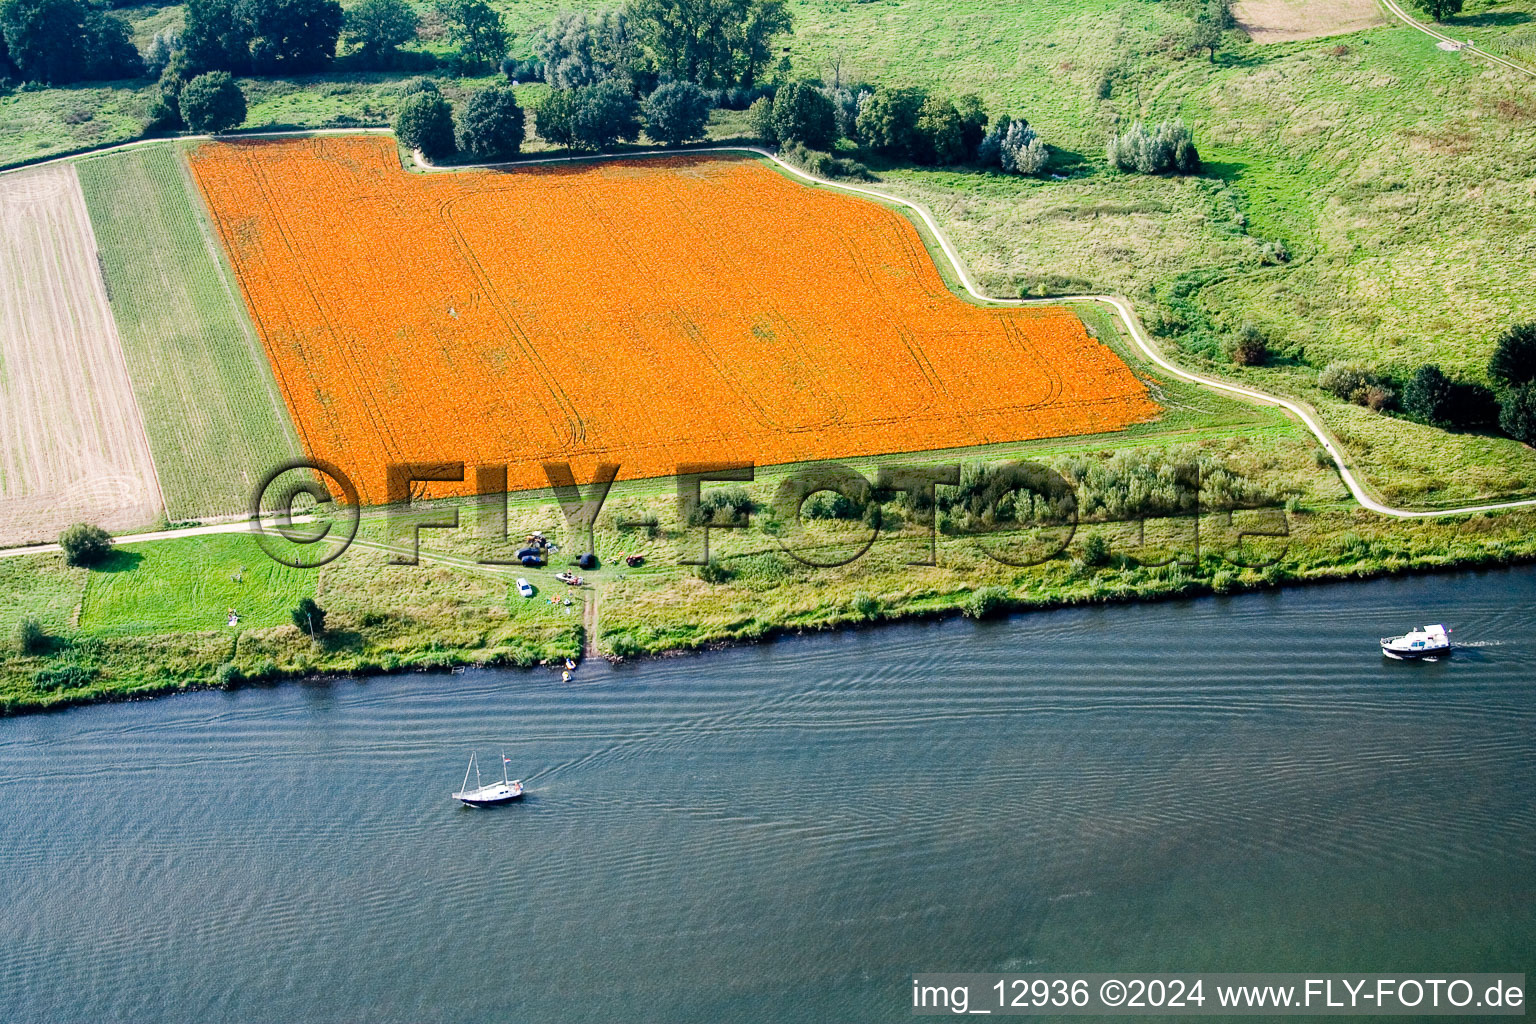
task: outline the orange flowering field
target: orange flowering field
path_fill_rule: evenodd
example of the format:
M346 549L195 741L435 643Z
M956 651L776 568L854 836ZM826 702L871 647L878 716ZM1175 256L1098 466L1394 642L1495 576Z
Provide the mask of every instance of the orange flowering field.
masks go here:
M763 465L1117 430L1160 412L1136 377L1065 308L995 309L972 306L949 293L912 224L878 204L796 184L754 159L699 155L439 174L407 174L389 137L203 143L189 158L308 451L347 470L370 503L382 502L387 464L432 461L507 463L513 490L545 486L542 461L569 461L581 481L601 462L619 462L621 479L672 475L678 462L733 460Z

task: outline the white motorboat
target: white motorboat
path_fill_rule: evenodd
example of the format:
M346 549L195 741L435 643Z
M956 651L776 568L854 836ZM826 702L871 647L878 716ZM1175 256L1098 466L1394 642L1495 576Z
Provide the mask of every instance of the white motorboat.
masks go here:
M1451 647L1448 629L1444 626L1437 624L1417 629L1401 636L1380 638L1382 653L1388 657L1399 659L1415 659L1449 654Z
M470 807L489 807L507 803L523 798L524 788L520 780L510 780L507 776L508 759L503 753L504 778L501 783L482 784L476 757L472 755L461 790L452 794L453 798ZM475 773L477 785L474 789L469 789L467 785L471 770Z

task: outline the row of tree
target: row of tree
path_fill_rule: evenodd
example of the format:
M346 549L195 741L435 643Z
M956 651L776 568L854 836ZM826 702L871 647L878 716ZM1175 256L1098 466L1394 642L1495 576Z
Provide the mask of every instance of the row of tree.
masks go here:
M339 42L352 45L356 66L386 68L398 66L403 48L418 38L421 18L411 0L362 0L345 11L338 0L186 0L183 30L158 37L147 62L134 47L126 21L84 0L0 0L0 77L54 84L85 80L130 78L159 73L174 53L181 53L191 74L223 70L235 75L301 74L319 71L336 56ZM521 77L545 77L558 88L576 88L610 78L621 78L637 98L664 79L692 81L706 88L753 88L774 64L776 40L793 25L786 0L631 0L627 6L598 15L568 14L554 20L534 39L538 60L527 66L508 58L511 37L500 14L484 0L435 0L433 12L457 50L453 59L461 71L502 66L522 72Z
M689 81L708 89L755 88L772 66L777 38L793 29L786 0L633 0L625 7L594 15L576 12L561 15L543 27L534 39L538 75L556 89L573 89L616 78L638 97L662 80Z
M144 65L125 20L79 0L0 0L0 82L11 78L55 84L86 80L134 78L143 75Z
M1496 424L1504 433L1526 444L1536 444L1536 322L1511 326L1497 340L1487 373L1494 386L1448 376L1436 363L1420 366L1404 381L1398 382L1389 375L1350 363L1332 363L1319 374L1318 385L1333 396L1383 412L1399 411L1413 419L1437 426L1462 429L1486 429Z
M708 103L740 109L750 104L749 130L764 143L838 164L830 155L843 139L889 159L928 165L981 164L1014 173L1036 174L1046 166L1050 151L1025 120L1012 118L992 125L981 100L972 94L953 99L914 88L876 88L869 85L788 81L775 87L764 85L778 36L792 29L792 20L782 0L632 0L628 7L596 15L569 12L541 27L534 39L535 64L507 70L542 78L554 91L535 115L539 134L551 142L578 148L603 148L635 126L637 110L625 110L619 91L659 109L642 111L651 138L670 143L701 136ZM703 105L692 85L707 90ZM787 75L787 61L773 69ZM660 135L650 125L664 125Z
M829 86L811 82L790 82L754 102L749 109L750 132L767 144L785 146L796 144L812 151L832 151L842 140L891 160L934 166L970 164L999 168L1010 173L1035 174L1044 169L1050 152L1024 119L1003 119L993 124L979 96L965 95L955 99L909 87Z
M346 12L337 0L187 0L182 31L158 35L146 56L133 46L127 21L84 0L0 0L0 79L15 78L52 85L77 81L132 78L159 73L176 56L182 60L182 75L224 70L235 75L301 74L321 70L333 60L342 39L354 46L361 66L393 67L403 46L418 38L419 15L409 0L363 0ZM458 50L456 60L467 69L497 65L505 58L511 38L498 12L483 0L436 0L434 11Z
M605 79L584 86L553 91L534 112L538 134L547 141L571 149L604 150L621 141L637 141L642 129L656 142L673 146L703 137L710 110L709 98L697 84L685 81L663 83L638 102L617 80ZM443 160L461 151L481 161L508 159L518 154L526 136L526 116L511 88L496 85L473 94L456 117L452 105L430 79L417 79L409 84L393 125L398 138L431 160Z

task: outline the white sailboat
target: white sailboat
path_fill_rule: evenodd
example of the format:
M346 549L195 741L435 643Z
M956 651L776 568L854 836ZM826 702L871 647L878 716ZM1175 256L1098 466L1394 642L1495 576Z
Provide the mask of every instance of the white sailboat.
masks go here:
M510 780L507 776L507 765L510 761L503 752L504 780L500 783L483 784L475 755L472 754L461 789L452 794L452 798L470 807L488 807L507 803L520 799L524 794L524 788L520 780ZM469 789L467 785L471 770L475 775L477 784L474 789Z

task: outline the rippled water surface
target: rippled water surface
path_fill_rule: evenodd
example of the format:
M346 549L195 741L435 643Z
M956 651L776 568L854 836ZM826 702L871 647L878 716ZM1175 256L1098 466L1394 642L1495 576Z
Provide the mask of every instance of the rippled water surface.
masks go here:
M628 666L584 665L570 686L546 672L499 671L284 686L0 720L0 1016L4 1021L904 1021L910 973L943 970L1536 970L1536 573L1531 570L1295 590L1277 594L881 628ZM531 790L524 804L490 811L464 810L448 800L473 749L491 773L503 748ZM1437 665L1383 662L1376 637L1443 618L1467 646Z

